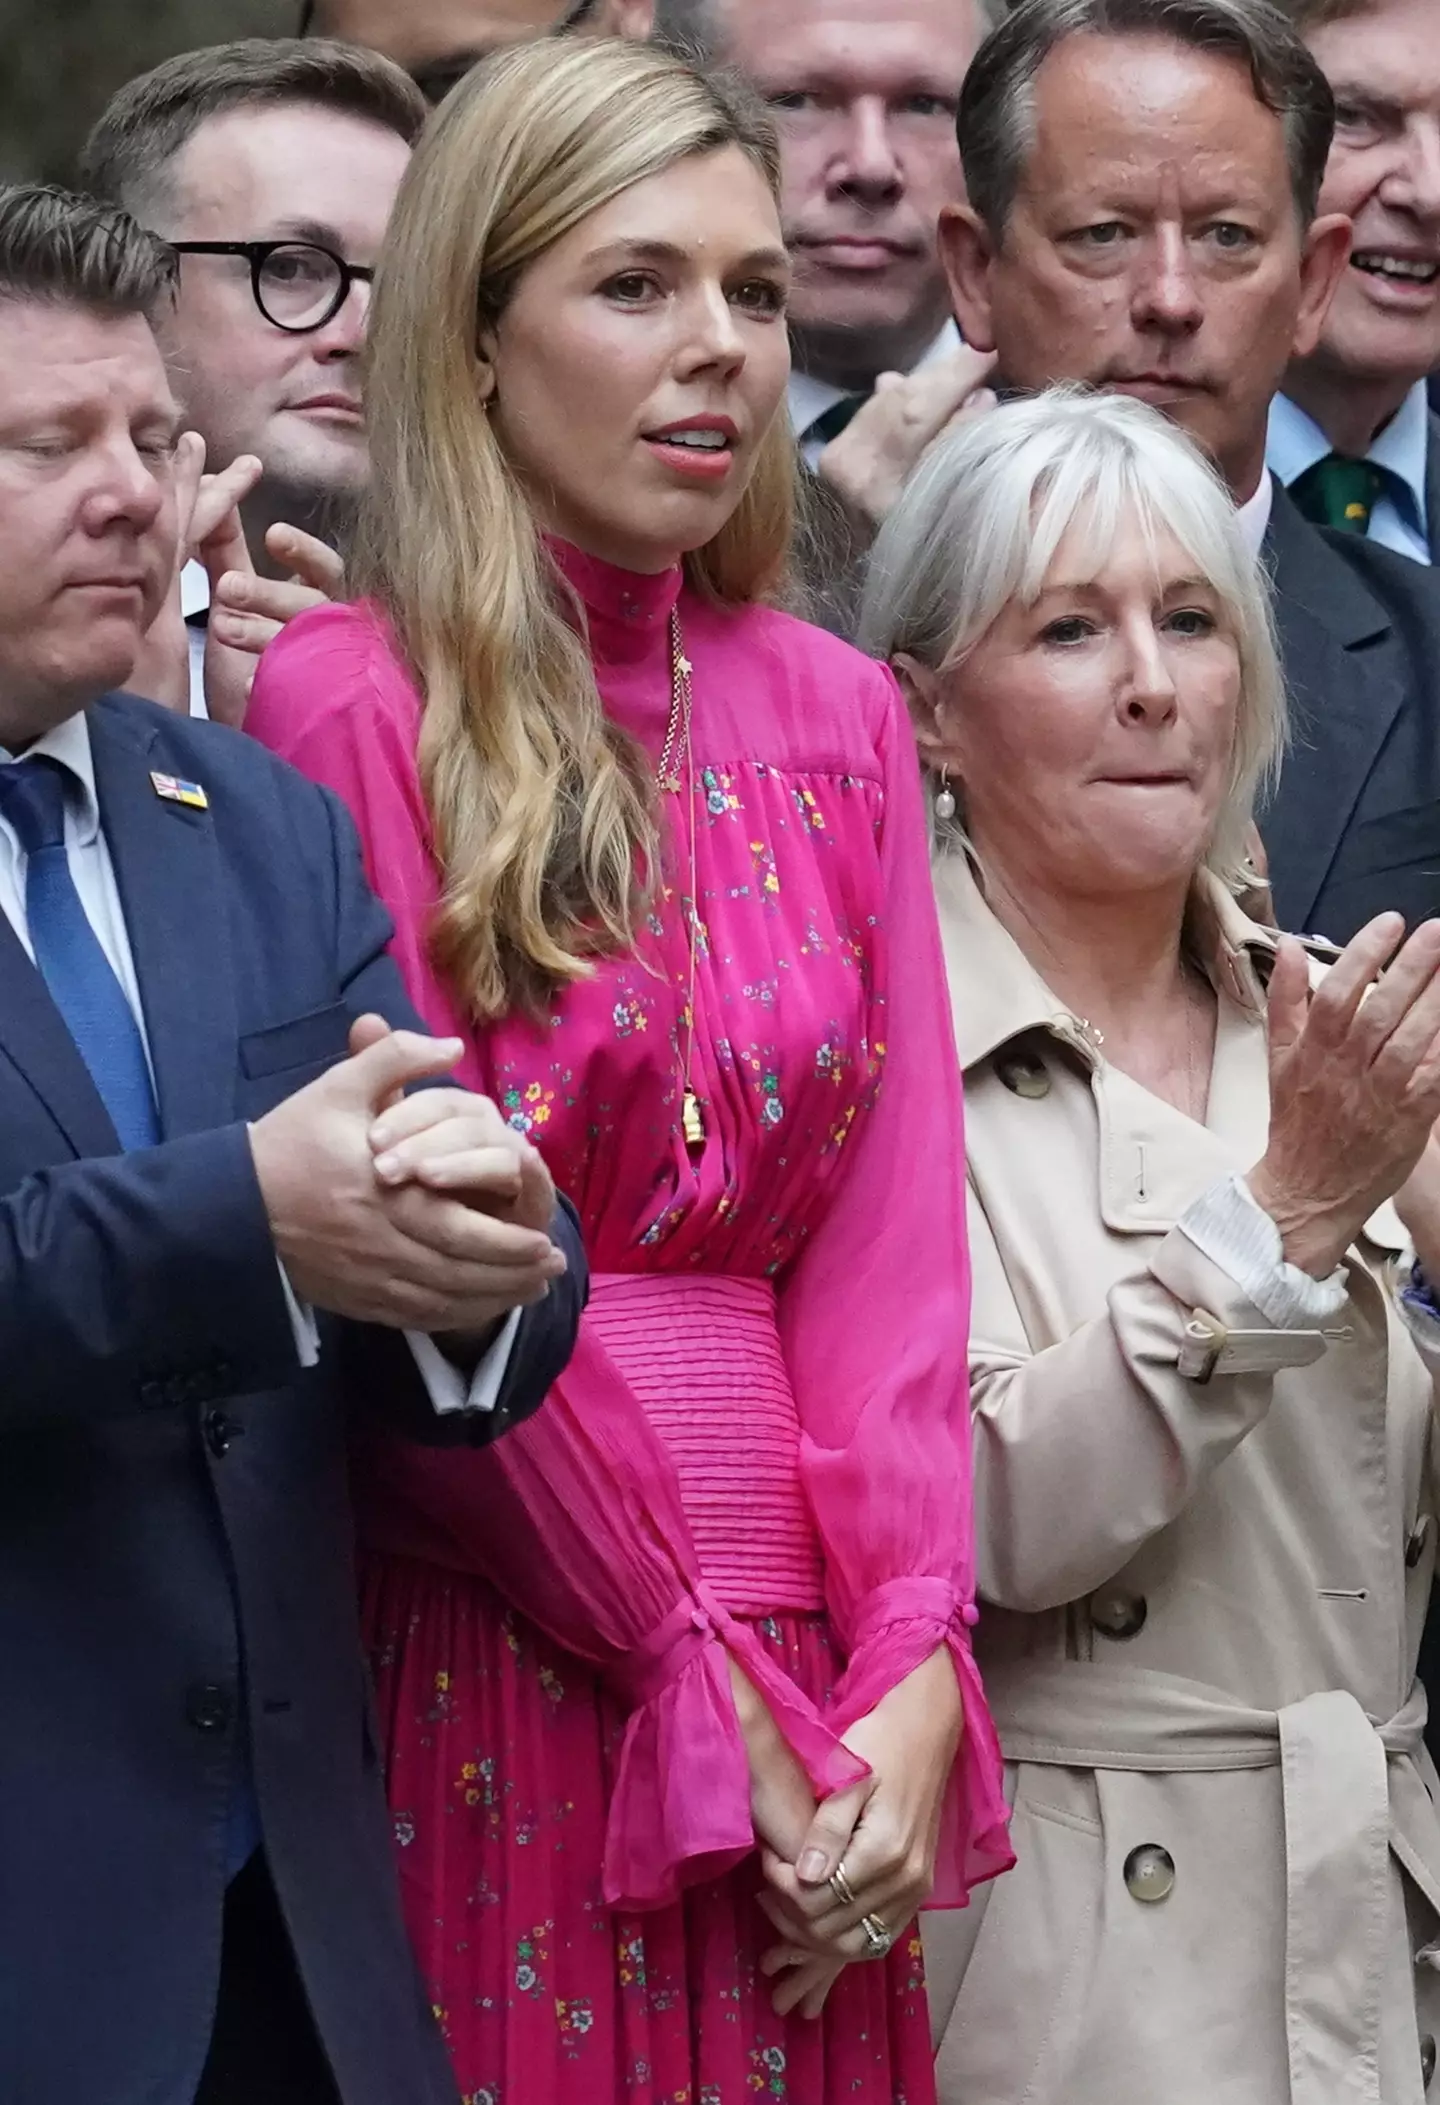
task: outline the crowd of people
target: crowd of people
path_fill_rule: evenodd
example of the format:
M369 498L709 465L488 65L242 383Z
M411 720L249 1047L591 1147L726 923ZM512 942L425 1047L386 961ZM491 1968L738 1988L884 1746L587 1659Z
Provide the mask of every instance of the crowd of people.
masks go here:
M121 88L91 130L73 186L0 189L0 1656L0 2098L30 2105L1129 2105L1420 2105L1440 2037L1440 1783L1425 1740L1440 1492L1440 422L1440 39L1421 0L306 0L293 36L190 50Z

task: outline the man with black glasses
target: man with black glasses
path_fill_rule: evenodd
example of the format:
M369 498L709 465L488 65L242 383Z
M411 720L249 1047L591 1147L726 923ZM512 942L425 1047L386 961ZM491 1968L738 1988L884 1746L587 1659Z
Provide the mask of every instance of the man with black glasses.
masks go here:
M205 440L207 469L223 476L195 506L179 602L190 625L190 705L235 719L241 713L254 660L242 647L295 607L306 588L281 582L297 571L318 583L297 532L334 544L369 470L358 373L373 267L426 104L411 79L375 53L326 40L249 40L183 54L128 84L111 100L82 156L85 185L173 244L180 257L179 298L159 333L188 424ZM152 664L136 677L158 699L181 703L184 696L162 691L173 671L161 633ZM218 595L208 638L203 624L215 587L228 571L233 581ZM227 498L240 496L241 541Z

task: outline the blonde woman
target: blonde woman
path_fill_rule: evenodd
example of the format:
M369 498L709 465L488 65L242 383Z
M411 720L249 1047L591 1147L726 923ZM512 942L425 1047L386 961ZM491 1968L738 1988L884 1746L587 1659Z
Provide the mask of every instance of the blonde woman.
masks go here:
M578 1199L596 1281L574 1366L511 1467L417 1466L394 1444L360 1457L365 1596L408 1917L467 2098L513 2105L748 2105L758 2095L829 2105L933 2095L915 1908L929 1894L952 1902L1008 1860L996 1753L971 1663L961 1134L912 741L891 675L765 604L783 574L790 501L785 296L774 141L764 114L665 55L619 42L516 50L458 88L427 133L403 188L376 289L367 395L375 473L360 570L365 603L297 621L260 668L250 727L351 800L412 995L431 1023L467 1038L466 1081L496 1097ZM389 1115L400 1169L418 1100Z
M1418 2105L1435 2070L1440 1838L1415 1660L1434 1561L1440 1182L1430 1127L1440 1109L1440 925L1381 916L1328 969L1238 907L1251 797L1282 746L1283 702L1262 584L1229 497L1189 443L1146 406L1119 398L1051 396L1005 407L929 456L877 543L865 632L907 680L939 809L938 894L966 1091L974 1302L971 1355L984 1671L1011 1776L1018 1869L966 1915L937 1919L930 1945L944 2105L1334 2105L1340 2098ZM1422 1270L1396 1266L1403 1234L1392 1198L1411 1226Z

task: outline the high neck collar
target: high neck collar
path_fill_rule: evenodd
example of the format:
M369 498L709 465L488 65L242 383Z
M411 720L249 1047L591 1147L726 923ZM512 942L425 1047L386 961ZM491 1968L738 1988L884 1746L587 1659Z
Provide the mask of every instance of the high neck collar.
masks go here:
M547 536L547 546L560 572L584 605L593 649L598 656L618 663L646 658L667 635L669 618L679 596L684 572L678 564L661 573L636 573L587 554L560 539Z

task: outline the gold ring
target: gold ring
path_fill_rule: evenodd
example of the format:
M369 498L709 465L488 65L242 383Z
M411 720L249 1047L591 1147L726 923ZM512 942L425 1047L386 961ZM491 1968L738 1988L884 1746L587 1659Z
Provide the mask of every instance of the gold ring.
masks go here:
M842 1907L848 1908L854 1906L856 1897L849 1881L842 1862L830 1876L828 1883L837 1900Z
M878 1959L888 1955L894 1941L894 1932L875 1914L866 1914L859 1925L865 1934L869 1955Z

